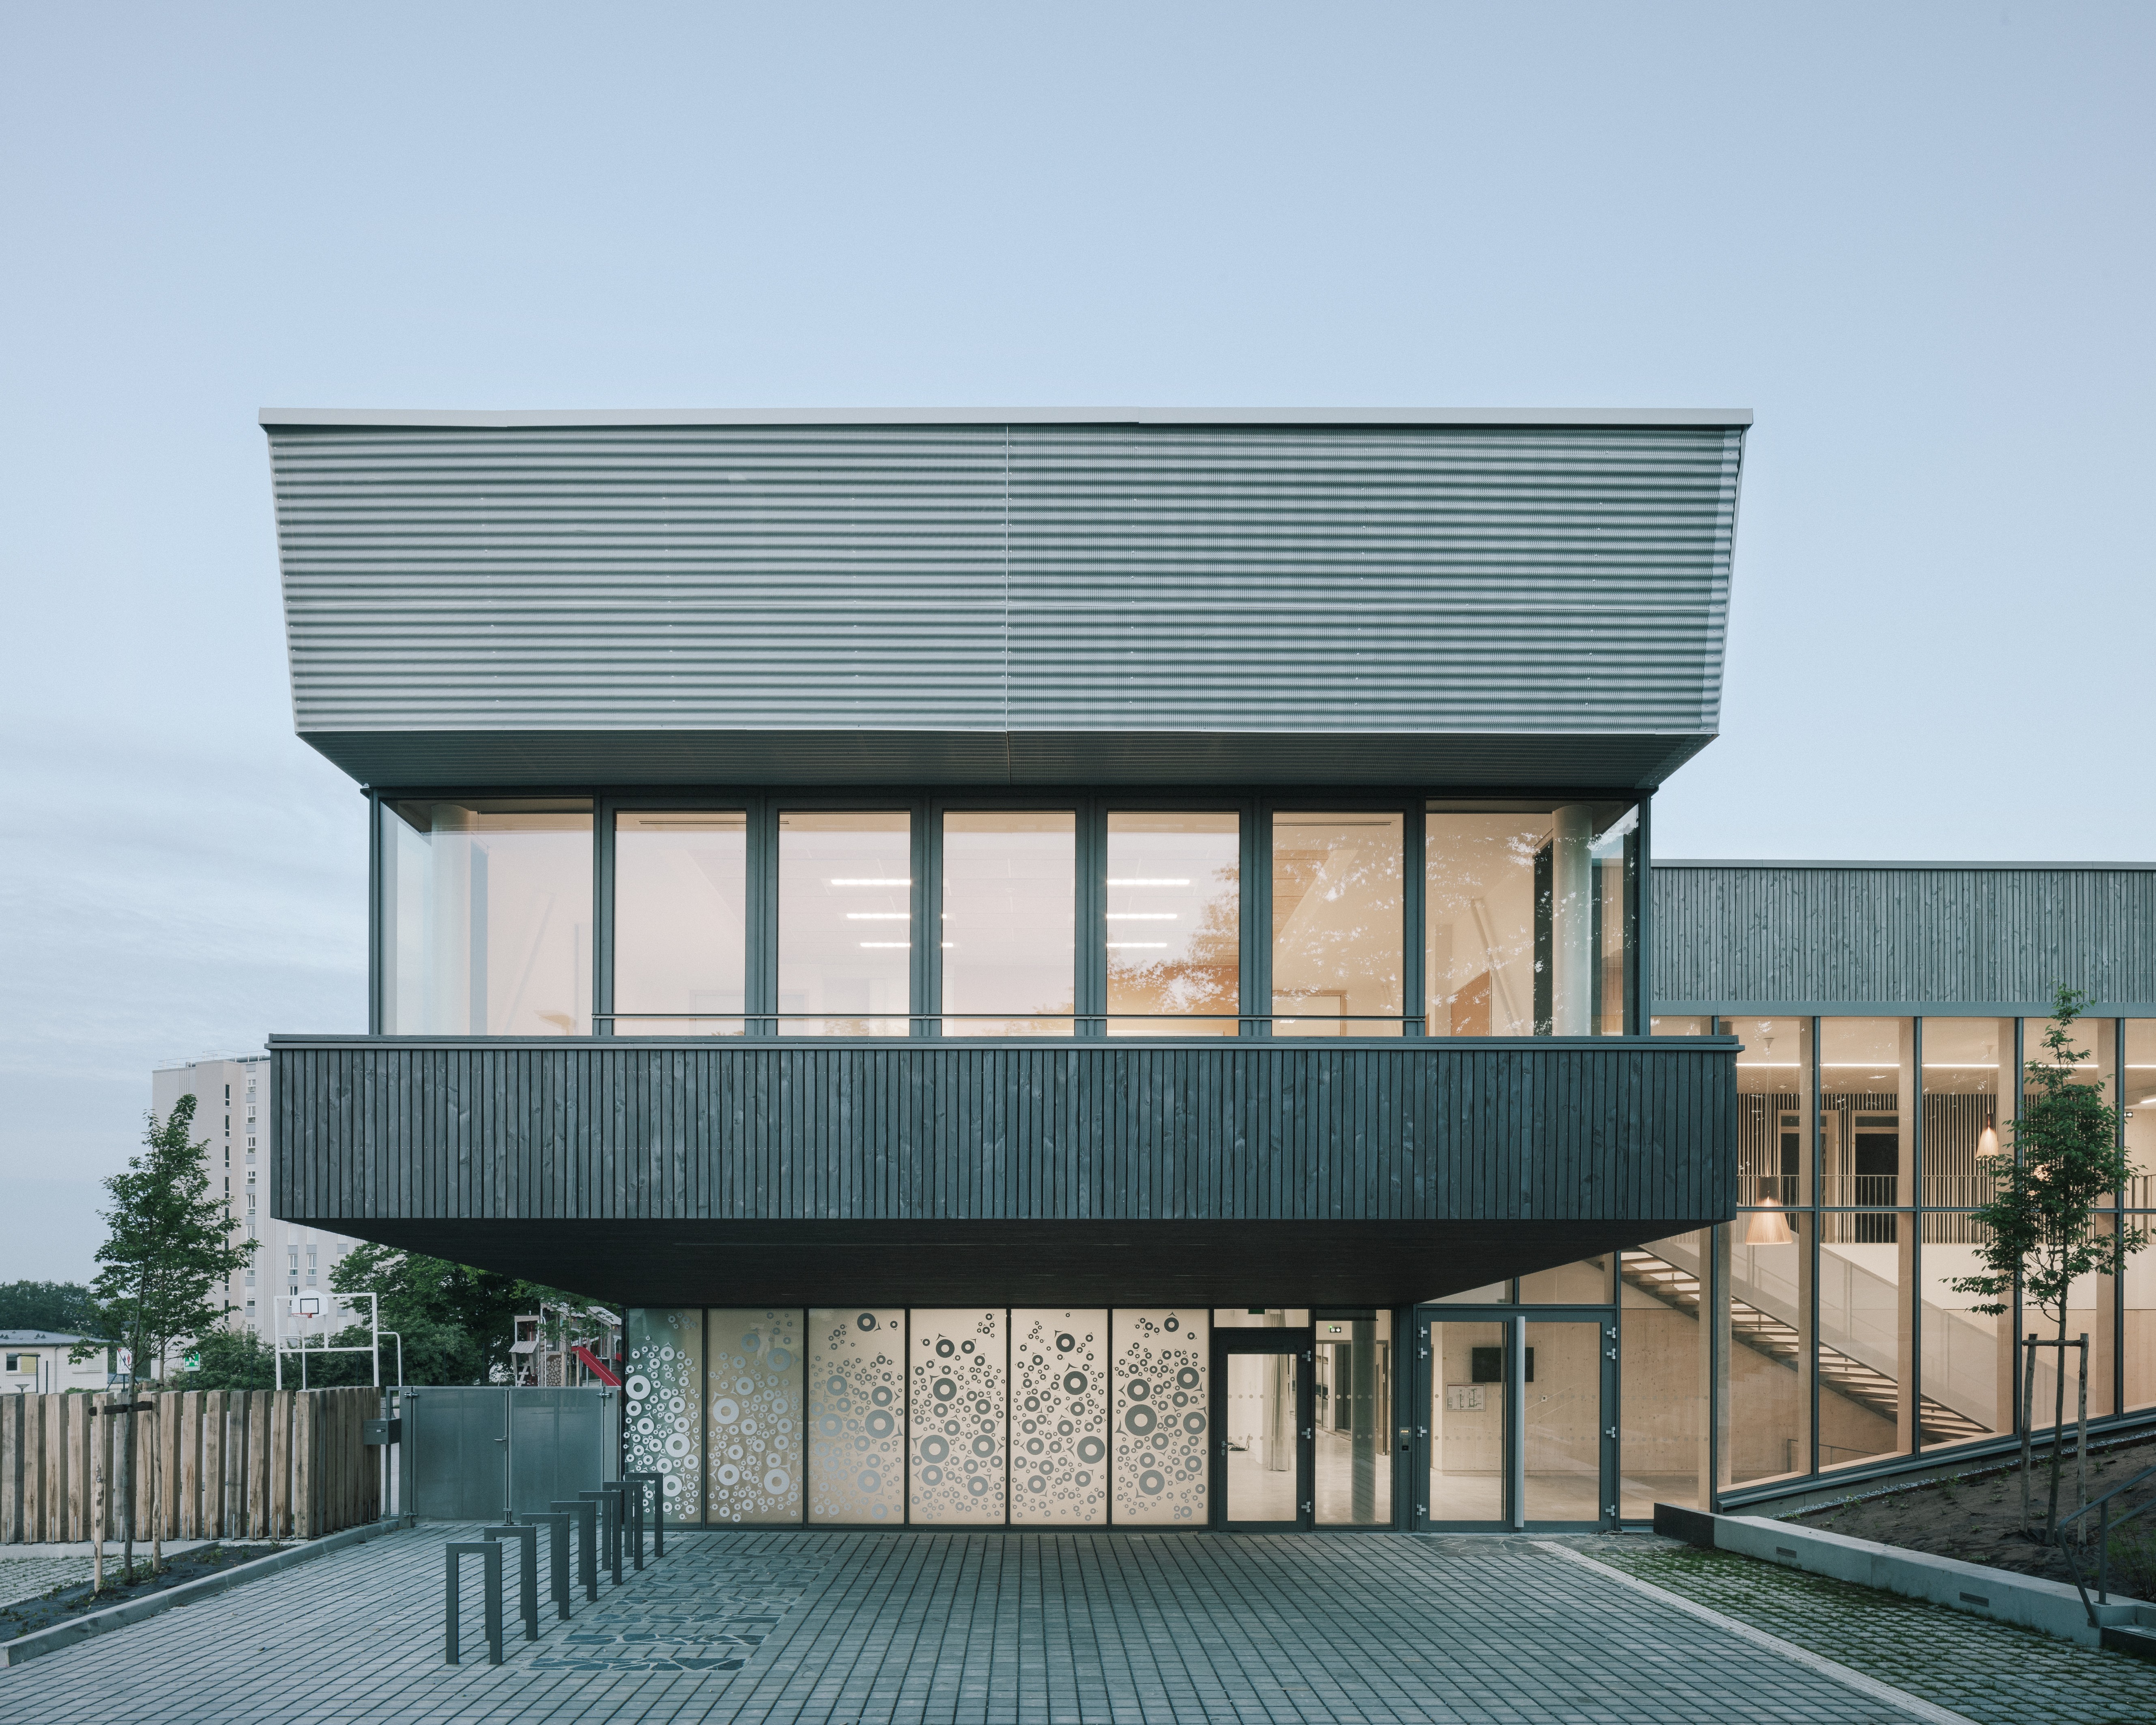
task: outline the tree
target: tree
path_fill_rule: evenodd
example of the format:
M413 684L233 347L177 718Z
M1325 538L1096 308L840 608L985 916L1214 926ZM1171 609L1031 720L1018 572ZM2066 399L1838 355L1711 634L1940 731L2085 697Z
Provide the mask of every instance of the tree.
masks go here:
M578 1296L521 1279L370 1243L356 1247L340 1261L331 1276L332 1291L341 1293L373 1291L378 1297L381 1327L402 1336L404 1376L408 1384L466 1384L487 1383L492 1368L508 1366L515 1315L537 1311L541 1303L583 1305ZM361 1356L331 1354L309 1368L311 1383L366 1383L368 1366ZM364 1345L368 1337L364 1326L357 1326L332 1339L341 1345Z
M2060 984L2044 1043L2045 1056L2025 1063L2030 1090L2018 1122L2008 1122L2009 1142L1983 1165L1996 1183L1990 1202L1973 1213L1979 1228L1981 1273L1953 1281L1955 1290L1983 1297L1973 1312L2010 1317L2017 1281L2025 1303L2051 1317L2059 1343L2049 1498L2044 1535L2049 1539L2056 1527L2064 1406L2065 1353L2068 1300L2076 1281L2088 1276L2117 1276L2128 1256L2146 1245L2144 1231L2124 1227L2117 1211L2107 1209L2133 1173L2121 1143L2121 1112L2104 1100L2102 1083L2078 1078L2089 1053L2071 1047L2073 1022L2087 1007L2087 995ZM2024 1409L2024 1502L2026 1522L2028 1432L2034 1410Z
M230 1243L233 1224L223 1201L208 1194L208 1141L190 1141L197 1098L189 1094L179 1099L163 1123L147 1115L144 1151L104 1183L112 1204L105 1214L109 1236L95 1254L101 1269L93 1286L95 1322L105 1337L131 1349L128 1400L138 1377L156 1372L175 1339L205 1334L218 1325L228 1307L211 1295L248 1261L248 1251ZM123 1516L126 1574L133 1579L134 1415L127 1416ZM76 1358L86 1358L90 1350L78 1346Z
M34 1329L67 1334L90 1334L95 1322L95 1302L90 1289L82 1284L23 1280L0 1285L0 1329Z
M192 1390L260 1390L274 1387L275 1368L273 1350L250 1329L223 1325L196 1337L194 1352L198 1362L177 1379L173 1387Z

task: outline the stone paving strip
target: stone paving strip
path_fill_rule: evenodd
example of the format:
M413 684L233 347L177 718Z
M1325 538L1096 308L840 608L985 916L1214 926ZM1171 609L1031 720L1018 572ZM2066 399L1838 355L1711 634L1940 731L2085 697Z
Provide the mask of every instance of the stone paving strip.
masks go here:
M2156 1663L2063 1640L1852 1584L1806 1574L1727 1552L1710 1552L1648 1536L1565 1538L1561 1543L1633 1577L1988 1725L2143 1725L2156 1719Z
M1393 1725L1393 1722L1531 1722L1546 1725L1751 1725L1751 1721L1884 1725L1937 1717L1944 1700L1915 1667L1860 1687L1835 1673L1838 1652L1802 1660L1627 1583L1609 1568L1524 1539L1113 1533L672 1532L667 1555L560 1624L546 1605L539 1641L522 1641L510 1554L507 1663L485 1664L476 1566L466 1564L465 1665L441 1663L442 1545L476 1528L429 1523L0 1673L0 1721L60 1725L276 1721L279 1725L487 1725L487 1722L867 1725ZM2124 1708L2017 1712L2021 1720L2156 1718ZM1770 1631L1799 1647L1813 1642L1779 1625ZM1580 1551L1628 1542L1579 1540Z
M93 1579L94 1560L90 1556L17 1555L0 1547L0 1608L37 1598L57 1588L85 1583Z

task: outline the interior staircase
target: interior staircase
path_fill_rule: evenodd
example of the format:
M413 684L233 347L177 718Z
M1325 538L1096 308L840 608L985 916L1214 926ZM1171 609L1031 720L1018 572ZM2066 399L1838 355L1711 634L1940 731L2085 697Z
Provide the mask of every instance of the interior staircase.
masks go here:
M1842 1395L1892 1423L1898 1418L1898 1386L1893 1379L1866 1364L1822 1344L1817 1352L1820 1387ZM1629 1250L1622 1254L1621 1272L1625 1283L1666 1305L1697 1319L1702 1301L1698 1276L1645 1250ZM1789 1368L1795 1370L1802 1348L1796 1327L1758 1309L1732 1300L1731 1306L1732 1338ZM1933 1399L1920 1398L1919 1417L1925 1444L1944 1444L1988 1435L1984 1424Z

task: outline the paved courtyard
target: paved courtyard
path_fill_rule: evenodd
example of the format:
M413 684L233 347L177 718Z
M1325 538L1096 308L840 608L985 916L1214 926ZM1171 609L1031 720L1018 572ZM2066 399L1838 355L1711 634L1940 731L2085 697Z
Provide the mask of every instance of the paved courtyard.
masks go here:
M811 1721L815 1725L1151 1725L1171 1720L1379 1725L1393 1721L1673 1722L2116 1722L2156 1720L2156 1667L1894 1601L1880 1601L1890 1632L1867 1635L1862 1607L1781 1572L1690 1558L1662 1542L1173 1534L675 1533L667 1557L559 1624L547 1607L539 1641L524 1643L511 1610L508 1663L488 1666L472 1588L462 1667L440 1662L441 1545L467 1531L437 1524L377 1540L0 1673L0 1720L51 1725L211 1722L577 1722Z

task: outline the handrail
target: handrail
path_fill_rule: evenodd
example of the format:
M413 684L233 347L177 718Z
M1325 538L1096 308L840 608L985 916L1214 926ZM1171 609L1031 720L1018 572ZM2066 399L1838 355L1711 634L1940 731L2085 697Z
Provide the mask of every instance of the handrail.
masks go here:
M2096 1605L2092 1604L2066 1533L2067 1527L2092 1512L2104 1509L2112 1499L2156 1476L2156 1466L2144 1470L2058 1522L2054 1528L2054 1538L2066 1561L2092 1627L2099 1627ZM2097 1541L2099 1547L2097 1604L2108 1604L2108 1541L2111 1532L2156 1505L2156 1497L2112 1522L2107 1512L2099 1517Z

